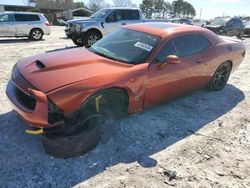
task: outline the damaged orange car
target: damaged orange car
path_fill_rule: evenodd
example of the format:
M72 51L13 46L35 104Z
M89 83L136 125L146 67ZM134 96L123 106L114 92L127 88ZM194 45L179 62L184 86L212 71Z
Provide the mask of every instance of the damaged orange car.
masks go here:
M75 48L46 53L26 58L20 61L14 66L11 79L8 84L6 92L8 97L12 103L16 112L31 126L40 129L34 131L47 132L59 129L65 134L78 132L81 127L81 122L92 114L106 112L111 109L118 113L126 112L130 113L139 112L145 108L171 99L196 89L208 86L212 90L221 90L226 84L230 75L241 63L245 55L245 47L242 42L235 39L222 38L204 28L193 26L155 22L128 25L111 33L88 48Z

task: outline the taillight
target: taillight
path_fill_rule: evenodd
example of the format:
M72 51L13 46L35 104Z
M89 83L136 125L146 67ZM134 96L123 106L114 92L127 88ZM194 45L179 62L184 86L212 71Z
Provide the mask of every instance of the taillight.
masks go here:
M50 26L50 23L49 22L45 22L43 23L47 26Z

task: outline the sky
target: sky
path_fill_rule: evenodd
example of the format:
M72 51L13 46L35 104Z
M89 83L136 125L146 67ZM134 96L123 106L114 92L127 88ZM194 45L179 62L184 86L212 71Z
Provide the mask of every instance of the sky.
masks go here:
M250 0L185 0L190 3L194 6L194 7L196 11L196 18L199 18L201 9L202 9L201 18L204 19L209 19L213 18L217 16L224 16L222 15L229 16L240 16L238 15L245 16L250 16ZM0 4L23 4L27 1L25 0L0 0ZM141 0L131 0L131 1L139 6L139 4L143 1ZM88 2L88 0L74 0L77 1L81 1L85 3L86 5ZM113 0L105 0L105 2L112 4ZM170 3L174 0L168 0Z

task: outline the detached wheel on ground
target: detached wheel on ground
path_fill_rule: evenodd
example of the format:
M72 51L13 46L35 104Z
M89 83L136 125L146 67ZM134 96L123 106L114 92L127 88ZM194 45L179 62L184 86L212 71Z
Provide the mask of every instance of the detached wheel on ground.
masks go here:
M233 65L229 62L224 62L217 68L213 76L209 82L208 88L211 90L218 91L223 89L227 83L228 80L231 72L232 66Z
M29 39L34 40L41 40L43 37L43 33L41 29L32 29L30 32Z
M77 132L78 133L74 132L74 134L51 133L44 134L42 138L42 143L44 148L47 153L55 157L63 158L67 158L79 156L84 154L93 148L97 145L101 137L100 116L98 115L94 115L85 119L82 123L82 129Z

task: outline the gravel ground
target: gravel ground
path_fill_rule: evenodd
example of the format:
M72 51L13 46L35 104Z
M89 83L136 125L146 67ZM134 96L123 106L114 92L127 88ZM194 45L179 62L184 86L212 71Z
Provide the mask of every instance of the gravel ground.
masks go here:
M244 61L239 68L231 77L228 84L223 91L213 92L202 90L196 91L186 96L156 107L147 110L142 113L132 115L120 122L107 122L103 127L102 139L96 148L83 156L71 159L58 159L45 154L40 141L40 136L34 136L25 134L26 125L17 118L10 105L5 94L5 88L10 76L12 67L19 59L52 50L73 46L72 42L64 37L63 27L52 27L52 35L45 36L43 41L37 42L32 42L25 39L0 39L0 148L0 177L1 187L102 187L198 187L244 187L250 187L250 87L250 38L246 38L245 42L248 52Z

